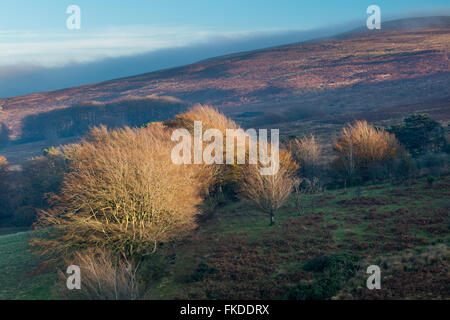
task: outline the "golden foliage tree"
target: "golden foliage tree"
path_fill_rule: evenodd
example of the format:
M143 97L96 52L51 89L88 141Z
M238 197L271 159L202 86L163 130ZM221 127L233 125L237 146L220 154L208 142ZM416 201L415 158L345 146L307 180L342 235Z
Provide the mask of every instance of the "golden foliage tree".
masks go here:
M60 194L54 196L52 209L41 212L38 224L52 227L46 229L48 234L32 240L32 244L44 249L44 253L64 255L76 250L94 247L101 247L114 250L125 257L145 255L155 251L158 244L178 238L196 226L195 216L198 212L197 206L202 202L201 191L205 186L199 168L195 166L177 165L172 162L170 154L173 144L170 140L170 133L160 124L154 124L144 128L135 130L128 128L110 131L103 127L93 129L88 136L73 152L69 172L65 177Z
M339 169L345 171L348 179L351 180L357 172L364 173L371 165L394 159L400 150L399 144L394 135L387 132L378 130L374 127L365 121L357 121L352 125L350 124L342 129L340 136L334 143L334 149L336 157L335 162Z
M213 107L206 105L198 104L186 112L175 116L175 120L169 120L164 123L170 128L184 128L191 132L192 136L194 133L194 121L202 121L202 134L209 129L217 129L223 134L223 158L225 160L227 129L236 130L241 128L233 121ZM241 177L241 174L237 164L229 165L219 164L221 165L212 165L210 172L213 176L209 178L210 183L213 188L227 188L232 189L236 188L238 182ZM237 152L237 148L248 148L248 137L245 137L246 145L247 147L235 145L235 149ZM207 144L203 141L203 148Z
M232 120L227 117L216 109L210 106L206 105L196 104L196 105L184 113L179 114L175 116L175 120L169 120L164 123L169 127L184 128L192 132L194 128L194 121L201 121L205 130L211 128L218 129L225 135L227 129L236 129L240 127Z
M275 219L275 213L288 198L293 188L295 174L298 166L292 158L291 154L283 150L280 151L279 166L278 172L273 175L261 175L261 164L248 165L249 155L250 138L246 132L241 129L236 138L234 150L235 161L235 165L220 165L215 167L213 180L221 187L225 187L230 186L238 191L239 195L244 199L252 203L271 216L271 224L273 224ZM203 126L203 130L214 128L220 130L224 137L223 142L224 144L223 151L226 152L227 133L227 129L240 129L237 124L215 109L209 106L197 105L185 113L176 116L175 120L165 122L170 127L185 128L192 132L194 128L194 121L201 121ZM239 151L243 151L247 164L243 165L238 165L236 161Z

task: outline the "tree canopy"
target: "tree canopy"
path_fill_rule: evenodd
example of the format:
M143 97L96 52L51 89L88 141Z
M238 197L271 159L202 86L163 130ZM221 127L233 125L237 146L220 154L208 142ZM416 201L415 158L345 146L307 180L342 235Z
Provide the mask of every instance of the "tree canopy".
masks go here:
M394 134L403 146L414 156L418 156L425 153L432 152L437 152L442 151L446 144L445 133L441 124L433 119L427 114L414 114L405 119L403 123L391 127L390 132Z

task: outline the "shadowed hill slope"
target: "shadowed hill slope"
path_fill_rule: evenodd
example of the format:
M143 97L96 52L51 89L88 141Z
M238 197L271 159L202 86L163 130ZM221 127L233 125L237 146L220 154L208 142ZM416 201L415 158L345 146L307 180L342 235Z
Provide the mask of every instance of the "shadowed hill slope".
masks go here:
M30 115L24 118L21 139L25 141L47 140L84 135L89 129L96 126L105 125L111 128L115 128L127 126L133 127L140 126L149 122L162 121L172 118L177 114L184 112L187 108L186 104L178 100L167 97L157 97L149 96L149 97L115 101L107 103L93 102L89 102L62 109L57 109L37 114Z

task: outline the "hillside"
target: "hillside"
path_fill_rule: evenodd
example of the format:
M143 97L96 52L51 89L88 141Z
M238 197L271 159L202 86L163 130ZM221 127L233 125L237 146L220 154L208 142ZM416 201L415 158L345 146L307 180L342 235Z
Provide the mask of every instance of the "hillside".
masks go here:
M218 209L212 217L202 223L199 229L186 240L163 248L156 257L154 267L149 267L146 281L154 283L145 297L149 299L279 299L287 298L308 299L327 299L333 296L346 299L449 299L448 270L449 253L448 212L449 178L444 177L431 187L422 179L408 185L393 186L388 184L363 187L359 199L355 188L340 190L309 196L306 200L304 213L298 214L292 199L279 213L279 224L274 227L268 226L268 216L242 202L232 203ZM64 284L54 268L36 273L36 266L30 252L25 250L31 232L23 232L12 235L0 236L0 265L3 271L0 275L0 299L49 299L62 298L56 293ZM318 257L341 257L351 258L346 263L355 272L347 275L344 286L319 287L330 271L330 280L339 270L305 268ZM383 290L363 290L367 277L365 269L370 263L382 266ZM308 290L310 284L315 284L317 291ZM302 297L295 289L303 286Z
M37 114L75 106L94 101L102 103L146 97L150 95L175 97L187 104L206 103L223 108L225 112L237 119L243 113L257 111L256 115L243 119L244 123L255 125L266 124L268 118L273 122L282 122L310 118L318 118L329 122L344 121L357 115L391 109L401 106L407 113L417 109L428 111L428 106L432 104L431 113L444 122L450 118L450 79L449 75L450 17L435 17L409 19L384 23L381 31L356 30L334 38L295 44L215 58L190 65L131 77L51 92L45 92L4 99L0 99L0 119L9 129L11 138L20 138L24 119ZM395 115L401 117L403 113Z

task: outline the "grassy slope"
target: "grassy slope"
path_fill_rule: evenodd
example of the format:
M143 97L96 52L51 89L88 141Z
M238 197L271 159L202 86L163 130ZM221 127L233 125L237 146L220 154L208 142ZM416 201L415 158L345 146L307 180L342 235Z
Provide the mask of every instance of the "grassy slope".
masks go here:
M48 273L40 275L33 275L30 273L36 266L32 254L28 250L28 240L31 234L28 230L16 233L0 235L0 300L9 299L50 299L55 297L52 293L52 289L57 275Z
M401 269L393 268L382 262L385 256L393 257L389 261L404 261L407 253L414 249L413 257L434 247L450 244L448 201L450 193L450 178L442 178L430 188L423 180L408 186L377 185L362 188L362 199L355 199L355 189L327 191L323 194L308 197L305 201L308 207L303 215L299 215L291 202L280 210L276 227L268 227L268 217L243 203L233 203L217 210L213 218L203 223L193 235L182 243L167 249L169 253L175 253L175 258L167 268L168 274L154 284L146 297L150 299L197 298L283 298L289 288L299 283L311 282L321 275L302 270L301 266L308 260L326 254L343 252L357 254L363 258L363 264L382 264L383 286L376 294L356 288L363 286L366 277L363 273L343 286L355 298L450 298L450 289L447 284L449 252L440 250L433 259L427 256L413 261L412 267L401 265ZM44 274L33 276L26 273L35 267L31 254L27 251L28 231L12 235L0 236L0 299L44 299L53 298L57 279L56 274ZM206 275L202 280L189 280L201 261L218 270L214 273ZM316 205L310 206L312 200Z

